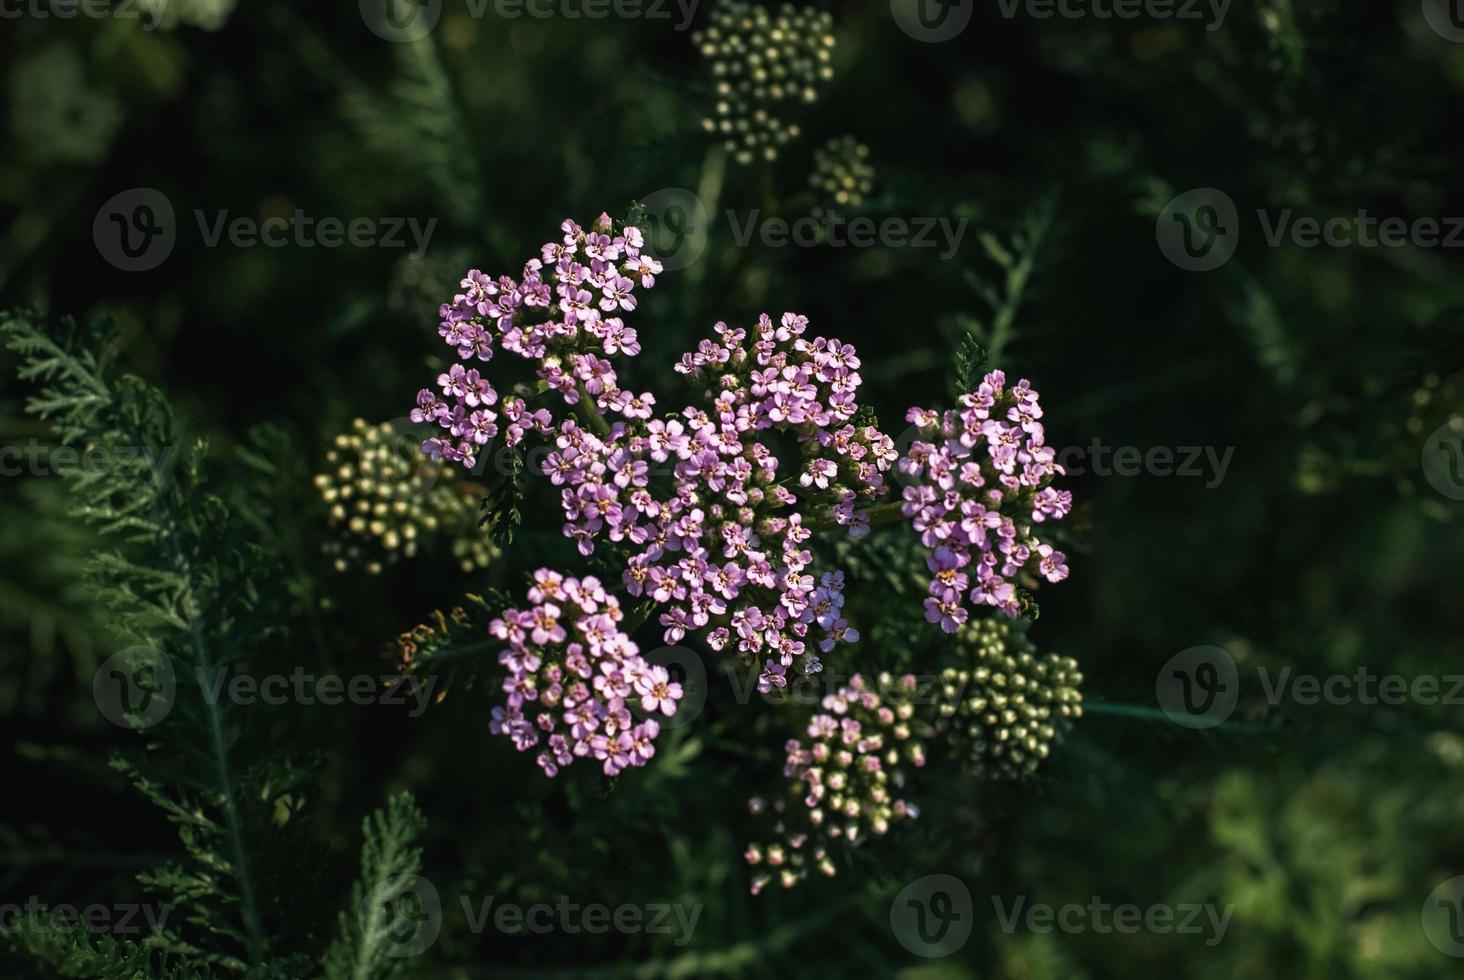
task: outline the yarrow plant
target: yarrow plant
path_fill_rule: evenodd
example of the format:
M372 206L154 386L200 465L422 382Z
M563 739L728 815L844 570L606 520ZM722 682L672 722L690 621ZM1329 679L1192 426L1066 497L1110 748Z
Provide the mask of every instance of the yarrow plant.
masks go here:
M628 767L642 766L653 757L660 726L654 715L672 716L684 692L664 667L648 664L619 625L624 615L618 601L592 576L579 579L541 568L535 572L527 609L509 609L489 624L489 634L508 645L497 658L508 672L502 687L507 696L506 706L493 708L491 732L508 736L521 752L547 745L535 758L549 777L577 759L587 756L601 762L604 773L612 777ZM631 709L634 704L653 716L636 724Z
M932 574L926 606L926 619L952 634L969 618L968 604L994 606L1012 618L1020 612L1016 583L1021 575L1038 576L1054 584L1067 577L1066 555L1035 537L1033 525L1062 518L1072 509L1071 493L1051 487L1054 477L1064 472L1055 460L1055 451L1045 444L1038 394L1024 378L1008 389L1004 372L996 369L987 374L977 391L961 395L955 411L912 408L906 417L921 433L900 462L900 471L908 482L903 491L903 511L931 553L927 564Z
M1016 587L1065 578L1064 556L1033 536L1032 525L1064 516L1071 496L1049 486L1060 471L1044 442L1037 397L1025 380L1010 388L995 370L951 412L910 409L921 435L903 459L859 399L861 360L851 344L809 334L809 320L800 314L762 315L750 330L721 323L674 367L703 400L667 412L652 393L624 388L610 358L639 352L635 331L619 316L636 308L635 289L652 286L661 267L643 253L640 232L602 215L586 230L569 220L516 280L470 271L459 294L441 308L441 334L461 359L419 396L415 417L449 431L425 440L424 452L472 468L479 451L497 436L516 447L531 435L551 440L542 471L559 491L564 533L585 557L600 549L619 571L618 589L589 577L578 579L545 568L536 572L528 609L506 610L489 629L502 642L507 704L494 710L493 732L508 736L552 775L577 758L594 757L610 776L650 759L659 727L653 717L636 725L630 709L673 714L682 689L640 657L614 591L640 602L633 619L655 616L666 644L693 635L755 667L764 693L822 669L822 657L861 637L844 613L845 572L816 561L811 540L822 531L865 537L873 524L910 519L931 553L930 621L951 632L968 619L967 600L1017 615ZM904 761L922 765L905 678L876 690L858 676L809 723L808 744L789 742L787 763L825 837L858 840L914 813L887 786L895 742ZM502 398L479 366L499 347L533 363L538 388ZM897 469L906 485L903 500L888 501L887 477ZM529 403L538 398L561 401L572 411L561 417Z

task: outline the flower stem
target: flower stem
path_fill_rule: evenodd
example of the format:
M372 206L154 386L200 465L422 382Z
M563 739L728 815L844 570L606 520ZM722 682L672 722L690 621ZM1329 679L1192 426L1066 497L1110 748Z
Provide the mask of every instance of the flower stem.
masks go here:
M598 436L603 437L610 433L610 424L595 406L582 383L578 385L579 399L574 408L588 429Z

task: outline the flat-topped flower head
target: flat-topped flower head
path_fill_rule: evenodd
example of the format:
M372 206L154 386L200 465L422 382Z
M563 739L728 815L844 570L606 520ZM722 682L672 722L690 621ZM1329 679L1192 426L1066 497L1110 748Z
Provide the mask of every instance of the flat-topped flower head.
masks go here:
M587 230L568 218L561 224L562 237L543 244L537 258L528 259L518 277L492 276L473 268L459 282L459 292L439 309L439 334L461 361L439 375L436 388L421 389L412 420L435 424L446 433L426 439L422 450L435 460L447 459L473 469L480 450L501 433L507 446L517 445L529 432L552 433L555 417L545 408L532 409L518 396L499 397L484 368L499 349L534 363L538 383L570 406L587 397L605 413L645 412L649 397L621 391L611 356L634 356L640 348L636 333L620 316L637 308L636 290L653 287L660 263L642 254L643 236L635 226L617 226L603 213Z
M1017 588L1045 581L1055 584L1068 576L1065 555L1037 537L1032 526L1061 519L1071 510L1071 494L1050 485L1063 472L1046 443L1038 395L1025 379L1008 388L1003 371L988 372L977 390L960 396L956 410L940 412L914 406L906 417L920 432L898 465L908 482L904 489L902 510L931 553L927 563L931 576L925 619L954 634L969 617L971 607L990 605L1013 617L1020 611Z
M489 634L506 645L497 658L507 671L502 686L506 703L493 709L490 731L509 737L520 751L538 750L535 760L549 777L578 758L595 758L606 775L615 776L626 768L643 766L653 757L660 724L653 716L637 722L632 707L647 715L673 716L684 692L663 667L648 665L631 639L618 628L623 615L617 599L594 577L574 578L543 567L535 572L527 609L509 609L489 624Z

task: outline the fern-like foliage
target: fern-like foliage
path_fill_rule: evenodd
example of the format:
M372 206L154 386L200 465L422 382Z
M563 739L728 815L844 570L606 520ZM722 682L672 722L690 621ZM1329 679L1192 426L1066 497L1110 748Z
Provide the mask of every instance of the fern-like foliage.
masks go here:
M329 980L388 980L406 975L407 958L398 955L402 937L420 926L413 903L403 899L416 883L421 867L421 850L415 843L425 826L424 817L409 793L400 793L390 799L388 805L363 821L364 840L360 876L353 888L347 908L340 916L339 931L324 960L324 976Z
M14 943L35 959L46 964L56 975L94 980L211 980L217 975L204 966L187 963L141 944L118 940L108 935L94 936L80 928L58 926L51 921L23 919L13 932Z
M986 318L966 314L959 318L967 333L974 336L987 351L993 366L1004 367L1003 357L1015 336L1016 318L1028 293L1039 253L1053 226L1057 204L1056 193L1048 193L1023 218L1006 243L991 232L983 232L978 239L987 256L1000 270L998 284L990 283L973 270L967 270L966 280L991 311Z
M184 449L164 395L135 377L119 374L113 357L111 326L105 321L82 325L68 320L51 329L32 314L0 316L0 335L22 358L20 378L41 385L26 409L50 422L59 439L84 451L85 463L69 476L77 517L97 527L114 547L91 560L87 573L88 586L109 612L109 624L124 642L140 647L154 674L172 674L177 687L148 692L173 701L163 721L148 730L149 749L122 767L178 828L188 860L144 875L144 882L179 909L189 926L159 940L168 949L225 970L258 974L271 956L271 931L259 894L255 854L265 849L277 802L292 789L299 776L277 766L248 765L242 760L271 757L244 751L245 731L229 702L210 688L244 657L264 651L277 633L276 602L259 584L273 581L270 558L237 527L222 497L210 489L202 443ZM128 677L129 700L136 677Z

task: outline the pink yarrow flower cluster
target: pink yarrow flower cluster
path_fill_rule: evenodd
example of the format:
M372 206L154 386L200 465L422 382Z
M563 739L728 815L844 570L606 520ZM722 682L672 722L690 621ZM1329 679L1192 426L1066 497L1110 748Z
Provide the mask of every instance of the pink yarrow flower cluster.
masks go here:
M991 605L1010 616L1018 615L1017 579L1024 575L1054 583L1068 577L1065 555L1033 534L1034 525L1061 519L1071 510L1071 493L1051 487L1054 477L1063 473L1052 448L1045 445L1039 396L1024 379L1008 389L1003 371L988 372L978 390L960 396L958 410L941 412L912 407L906 418L918 427L922 438L913 442L898 466L909 481L903 492L902 510L931 553L927 563L932 575L926 606L926 619L953 634L969 617L968 605Z
M734 648L752 663L762 659L759 688L785 687L789 674L818 672L820 654L860 637L842 615L843 573L812 569L810 514L858 535L869 531L862 505L885 492L884 476L896 458L892 440L874 427L854 424L859 361L852 347L830 339L803 340L807 318L789 313L776 324L764 314L753 335L716 324L717 340L703 341L676 369L708 387L708 409L687 407L678 419L626 417L601 438L567 419L544 466L552 481L560 486L566 533L588 555L600 536L638 546L622 577L628 594L650 597L665 607L659 618L667 644L679 642L688 632L703 631L713 649ZM782 460L759 436L770 429L791 434L800 458L796 475L781 476ZM653 487L652 473L671 475L670 489Z
M568 406L588 397L601 410L630 415L655 402L651 396L622 392L610 356L633 356L641 350L635 329L627 326L621 315L636 310L636 288L652 288L662 265L643 251L643 234L633 225L617 230L605 213L587 230L567 218L561 226L562 238L543 244L539 257L528 260L519 278L488 276L474 268L460 283L461 292L439 309L439 333L462 361L437 377L437 389L422 388L411 414L413 422L433 422L448 434L426 439L422 450L434 459L450 459L472 469L480 449L502 431L507 445L516 445L530 430L548 436L555 421L548 409L530 410L520 396L504 396L500 405L498 392L478 368L465 366L467 362L489 362L498 348L535 363L538 380L546 389L558 392Z
M672 716L684 692L664 667L647 664L633 641L618 627L623 615L618 601L592 575L579 580L544 568L536 571L527 609L510 609L489 624L490 634L507 645L497 659L508 670L503 685L507 704L493 709L490 731L508 736L520 752L546 745L536 756L537 764L551 777L578 758L589 757L601 762L604 773L613 776L627 768L643 766L653 757L660 726L654 715ZM637 724L631 712L634 706L650 716Z

